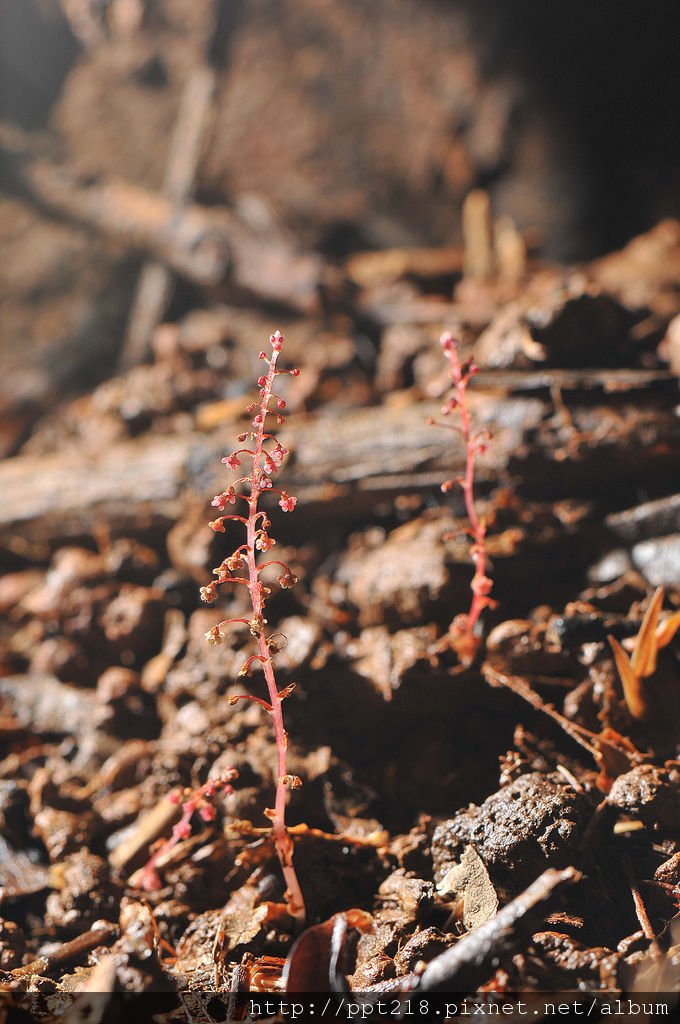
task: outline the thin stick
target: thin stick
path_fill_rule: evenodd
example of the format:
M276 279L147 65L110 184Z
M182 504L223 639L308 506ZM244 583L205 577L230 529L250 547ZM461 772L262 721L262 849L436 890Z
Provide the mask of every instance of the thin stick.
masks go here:
M191 74L183 90L170 147L162 192L179 208L189 199L193 191L197 169L209 123L216 81L215 70L206 66L198 69ZM164 314L170 297L173 278L171 270L160 262L151 261L144 264L139 279L121 356L121 368L128 368L140 362L145 358L152 333Z

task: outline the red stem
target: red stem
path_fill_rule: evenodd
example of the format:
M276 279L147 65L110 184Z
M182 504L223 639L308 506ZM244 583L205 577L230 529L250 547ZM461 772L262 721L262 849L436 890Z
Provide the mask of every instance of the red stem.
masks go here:
M287 793L285 779L287 775L287 735L284 725L283 712L271 657L263 630L259 630L258 647L271 704L271 713L277 749L277 774L275 804L272 820L272 833L287 889L287 898L290 914L303 920L305 912L303 895L293 863L293 842L287 829L285 817ZM258 485L261 478L261 462L265 436L264 427L276 369L278 352L275 348L272 355L266 380L261 392L260 421L256 426L255 446L247 528L246 556L254 620L258 621L262 617L264 605L255 553L259 497L263 489Z
M442 342L445 356L450 361L454 398L444 410L445 414L456 409L460 417L460 433L465 444L466 456L464 477L460 480L472 539L471 554L474 567L474 575L471 583L472 597L470 608L465 618L463 632L469 643L470 652L474 652L478 643L474 630L484 608L488 606L491 583L487 576L486 531L485 523L480 520L476 507L474 485L479 436L473 433L466 394L471 375L476 372L476 367L461 365L456 342L448 335L443 335Z
M486 577L486 551L485 547L486 527L480 520L475 506L474 482L476 459L476 444L472 436L470 416L466 400L467 377L461 377L455 384L458 403L461 419L463 437L466 448L466 463L465 474L462 486L467 514L474 543L471 550L475 572L472 584L473 595L471 605L467 617L467 631L471 634L486 604L484 596L475 589L475 581ZM458 364L457 352L455 358Z

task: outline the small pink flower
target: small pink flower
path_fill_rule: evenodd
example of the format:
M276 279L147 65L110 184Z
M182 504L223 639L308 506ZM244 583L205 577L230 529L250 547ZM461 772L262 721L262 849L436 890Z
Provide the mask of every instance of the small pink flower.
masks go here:
M179 840L189 838L191 835L191 827L189 823L184 821L181 821L175 825L172 831L173 837Z
M263 417L262 415L258 413L254 417L252 421L253 426L257 427L257 426L261 425L263 421Z
M205 804L199 808L199 814L203 821L208 822L213 821L216 816L216 812L214 807L208 804Z
M286 491L282 491L281 496L279 501L279 505L284 512L291 512L294 510L297 503L297 498L293 496L288 495Z
M207 603L213 602L217 597L216 583L213 581L205 586L200 588L200 595L202 600Z
M257 538L255 545L258 550L265 552L271 549L276 543L275 539L270 537L269 535L263 532Z
M286 406L286 401L282 399L278 399L277 402L277 407L280 409L284 409Z
M211 503L212 505L222 511L226 508L227 504L234 504L236 499L236 493L233 487L229 487L226 491L214 497Z
M222 518L219 518L215 520L208 523L209 526L214 532L219 533L225 533L225 527Z
M285 457L288 453L288 450L279 443L270 452L270 459L277 465L277 467L281 465Z
M471 589L473 593L482 596L486 596L491 592L493 585L491 579L484 575L475 575L471 584Z
M232 453L231 455L222 459L222 462L230 469L235 471L238 467L242 464L236 453Z
M210 646L217 646L223 644L224 640L224 637L218 625L212 627L209 631L205 633L205 638Z
M290 589L296 585L299 579L292 573L290 569L288 569L278 577L278 583L282 589Z

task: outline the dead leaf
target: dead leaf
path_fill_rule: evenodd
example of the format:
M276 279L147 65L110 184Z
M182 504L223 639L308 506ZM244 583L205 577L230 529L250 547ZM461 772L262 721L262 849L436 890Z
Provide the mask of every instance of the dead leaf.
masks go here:
M632 716L640 721L648 717L649 711L644 695L641 676L636 673L631 662L615 636L608 635L608 640L613 653L616 665L621 681L627 706Z
M355 928L361 932L371 929L373 922L371 915L357 909L334 915L323 923L308 928L301 934L291 949L283 971L283 979L286 992L343 992L347 987L344 977L345 966L342 962L348 928Z
M498 896L482 859L472 845L467 845L460 862L449 870L437 887L440 894L446 896L451 895L463 899L463 923L468 931L473 931L496 915L499 905Z
M656 669L656 663L658 647L656 633L659 617L664 597L664 589L660 586L655 592L645 614L636 642L631 661L632 668L636 676L643 677L651 675Z

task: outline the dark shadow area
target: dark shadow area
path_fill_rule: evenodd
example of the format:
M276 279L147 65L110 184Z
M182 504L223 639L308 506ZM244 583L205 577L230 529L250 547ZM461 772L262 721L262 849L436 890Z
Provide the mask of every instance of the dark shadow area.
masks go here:
M41 3L36 0L4 0L0 7L0 118L12 121L29 131L45 127L51 110L80 47L57 3Z

